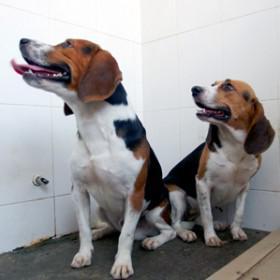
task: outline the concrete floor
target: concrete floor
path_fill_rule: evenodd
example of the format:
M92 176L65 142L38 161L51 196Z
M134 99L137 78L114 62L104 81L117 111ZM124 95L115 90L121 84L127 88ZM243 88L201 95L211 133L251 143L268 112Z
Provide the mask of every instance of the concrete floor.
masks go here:
M91 279L102 280L111 279L109 273L117 247L117 236L108 237L95 242L95 250L91 267L75 270L70 268L70 263L78 248L78 241L76 235L71 235L59 239L47 241L35 246L0 255L0 280L52 280L56 279L75 280ZM236 242L232 241L227 231L219 234L224 240L230 241L221 248L208 248L203 243L201 235L201 229L198 228L199 240L193 243L189 244L184 243L178 239L172 241L164 245L157 250L151 252L141 249L140 242L135 242L132 259L135 273L133 279L146 280L157 280L204 279L249 248L265 236L268 233L256 231L247 230L249 240L245 242Z

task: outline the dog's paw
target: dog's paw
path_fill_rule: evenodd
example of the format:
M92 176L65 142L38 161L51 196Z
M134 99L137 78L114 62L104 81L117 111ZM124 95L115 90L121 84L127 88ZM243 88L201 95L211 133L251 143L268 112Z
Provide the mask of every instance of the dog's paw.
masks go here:
M72 261L71 266L73 268L80 268L82 267L91 265L91 259L92 255L90 250L89 252L78 252L74 257Z
M237 240L244 241L248 239L247 234L239 227L232 227L231 229L231 233L234 240Z
M223 231L227 229L228 228L228 224L218 221L214 221L214 229L218 231Z
M154 250L160 246L161 245L156 236L154 237L145 238L142 242L142 247L148 250Z
M115 279L126 279L133 275L134 273L132 265L131 259L128 259L116 258L116 260L111 270L111 276Z
M196 233L190 230L181 230L177 232L177 234L183 241L188 242L192 242L196 240L197 238Z
M210 236L206 238L205 237L205 242L207 246L212 247L220 247L224 245L226 243L220 239L217 235L212 235L214 236Z

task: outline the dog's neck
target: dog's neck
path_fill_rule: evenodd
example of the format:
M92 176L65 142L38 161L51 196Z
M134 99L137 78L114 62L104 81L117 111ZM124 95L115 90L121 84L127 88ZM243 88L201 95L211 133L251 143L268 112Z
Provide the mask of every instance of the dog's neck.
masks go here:
M223 152L230 161L234 162L238 162L248 156L244 149L244 144L246 137L246 133L241 130L236 130L232 128L221 125L216 125L210 124L206 141L209 149L212 152Z
M122 84L119 84L115 91L110 97L103 101L84 103L79 100L67 100L67 102L72 109L76 118L77 126L79 132L82 139L86 145L91 155L100 155L104 151L109 149L116 132L115 121L120 121L135 120L137 117L134 111L128 102L126 92Z

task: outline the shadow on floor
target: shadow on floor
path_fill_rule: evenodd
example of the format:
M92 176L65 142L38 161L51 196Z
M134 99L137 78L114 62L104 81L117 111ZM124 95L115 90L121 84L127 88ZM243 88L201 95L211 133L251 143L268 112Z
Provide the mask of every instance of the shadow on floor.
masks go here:
M132 279L141 280L167 280L204 279L249 248L261 239L268 233L250 230L246 230L249 240L245 242L234 242L227 231L219 234L223 240L229 241L221 248L209 248L204 245L201 235L201 230L198 228L199 239L196 242L189 244L184 243L178 239L174 240L151 252L143 250L140 242L135 242L132 259L135 273ZM117 247L117 236L108 237L94 243L95 249L91 266L86 268L75 270L70 268L70 263L78 248L78 241L76 235L70 235L59 239L47 241L35 246L0 255L0 280L52 280L56 279L75 280L82 280L89 279L104 280L111 279L109 274Z

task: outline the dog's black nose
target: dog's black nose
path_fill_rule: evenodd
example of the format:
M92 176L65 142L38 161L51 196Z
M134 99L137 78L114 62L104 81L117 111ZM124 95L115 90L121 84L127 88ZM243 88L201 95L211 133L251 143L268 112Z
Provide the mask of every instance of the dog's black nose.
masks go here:
M199 86L194 86L194 88L193 86L191 90L192 92L192 96L195 97L199 95L199 94L203 92L203 88Z
M26 44L30 42L30 40L26 38L22 38L20 41L20 45L22 45Z

